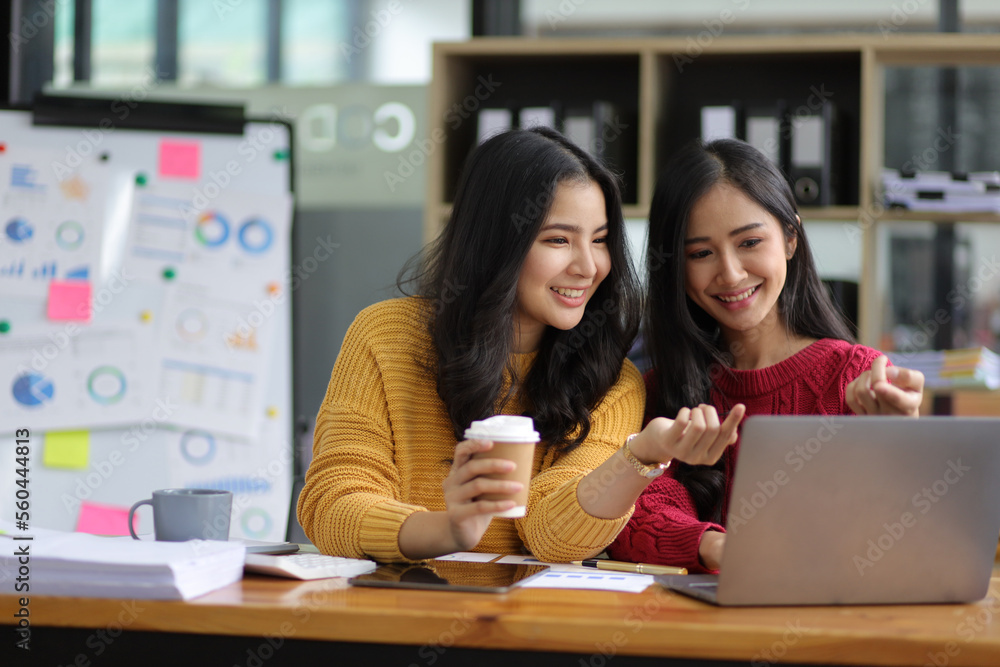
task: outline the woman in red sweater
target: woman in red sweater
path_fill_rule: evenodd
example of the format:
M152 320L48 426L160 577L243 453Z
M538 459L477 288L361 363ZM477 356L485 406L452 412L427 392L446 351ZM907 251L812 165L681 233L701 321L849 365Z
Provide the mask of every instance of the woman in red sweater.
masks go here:
M888 359L876 350L856 344L818 276L787 180L763 154L740 140L718 140L706 145L696 141L678 153L662 173L651 206L647 261L648 281L646 340L653 368L647 375L647 416L676 415L687 407L710 403L721 417L745 410L745 414L873 414L918 415L924 379L919 372L888 365ZM738 440L714 466L694 466L675 461L666 474L654 480L639 498L633 517L608 550L612 558L639 562L668 563L696 572L717 571L725 542L725 524L734 468L740 447Z

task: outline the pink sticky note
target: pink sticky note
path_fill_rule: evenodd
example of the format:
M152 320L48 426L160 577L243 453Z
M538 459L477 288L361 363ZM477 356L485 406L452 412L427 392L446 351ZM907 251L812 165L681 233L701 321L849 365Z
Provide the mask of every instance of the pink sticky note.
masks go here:
M160 142L159 157L159 176L164 177L169 177L196 180L200 177L200 143L164 140Z
M101 535L129 535L128 522L129 509L117 506L105 505L86 501L82 501L75 531ZM134 518L134 527L138 527L139 518L137 514Z
M63 281L53 280L49 283L48 305L47 312L49 320L71 320L89 322L92 309L91 304L92 287L90 281L76 280Z

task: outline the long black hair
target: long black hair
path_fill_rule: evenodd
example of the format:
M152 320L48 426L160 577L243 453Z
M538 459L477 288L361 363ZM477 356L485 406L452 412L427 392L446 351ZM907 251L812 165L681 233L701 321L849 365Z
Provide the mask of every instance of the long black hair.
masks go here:
M785 284L776 304L789 334L812 338L837 338L853 342L853 337L819 277L787 180L767 157L744 141L722 139L711 142L692 141L672 157L658 179L650 209L647 260L648 288L644 336L655 374L658 391L651 399L652 414L673 417L682 408L710 402L713 380L732 369L732 355L725 349L717 322L686 296L684 246L691 209L712 187L723 183L735 187L777 219L787 239L798 241L794 255L788 260ZM689 489L702 521L717 517L724 491L725 457L714 466L678 465L675 477Z
M618 177L554 129L534 128L500 133L481 144L470 154L459 180L451 216L439 238L401 272L398 286L417 285L417 295L433 306L429 326L436 352L437 389L459 438L471 422L493 415L518 391L545 445L568 451L583 442L591 428L589 415L616 381L641 319L640 291L627 248ZM548 326L528 377L518 378L512 360L515 338L516 289L523 264L550 209L558 185L565 183L596 183L603 193L608 224L607 244L611 260L610 272L588 302L581 322L568 332ZM505 386L505 374L513 380Z

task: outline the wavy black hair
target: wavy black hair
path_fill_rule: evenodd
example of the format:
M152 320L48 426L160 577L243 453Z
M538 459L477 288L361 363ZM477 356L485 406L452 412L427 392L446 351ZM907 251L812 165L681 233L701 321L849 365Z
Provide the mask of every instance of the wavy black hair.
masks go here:
M401 270L397 285L406 294L410 285L416 285L415 294L433 306L429 326L436 353L437 390L447 409L458 440L471 422L494 415L518 391L546 446L568 451L582 443L591 429L590 415L616 381L641 319L641 293L627 248L618 177L556 130L540 127L501 133L477 146L467 160L458 183L452 213L440 237ZM608 224L607 242L612 267L587 304L581 323L569 331L547 328L528 377L518 378L513 363L518 280L528 253L550 209L558 185L565 183L596 183L603 193ZM504 383L505 373L514 380L509 386Z
M648 284L644 336L659 390L650 399L653 415L675 416L681 408L709 402L714 378L731 370L733 356L725 350L717 321L686 296L684 244L692 207L713 187L722 183L734 186L778 220L787 240L797 239L796 251L788 263L785 283L776 305L788 331L801 337L836 338L853 342L852 334L819 277L789 184L778 168L759 151L741 140L722 139L707 143L695 139L673 155L659 177L650 209L647 260ZM725 482L725 456L715 466L694 466L678 462L675 477L689 490L702 520L719 520Z

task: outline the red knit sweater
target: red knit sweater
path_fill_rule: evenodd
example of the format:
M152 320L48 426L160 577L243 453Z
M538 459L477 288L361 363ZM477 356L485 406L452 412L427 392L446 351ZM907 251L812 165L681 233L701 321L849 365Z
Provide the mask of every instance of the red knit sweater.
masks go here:
M718 377L712 391L712 402L722 416L736 403L745 403L748 415L775 415L852 414L845 400L845 387L867 369L881 353L871 348L834 339L822 339L782 362L766 368L753 370L733 370ZM709 529L725 532L722 525L699 520L690 493L668 473L651 482L637 501L633 516L607 551L612 558L625 561L668 564L687 568L690 572L706 572L699 559L698 550L702 534ZM740 445L738 441L725 451L725 492L721 522L725 523L735 466ZM647 392L647 408L655 404L658 380L651 372L646 374Z

